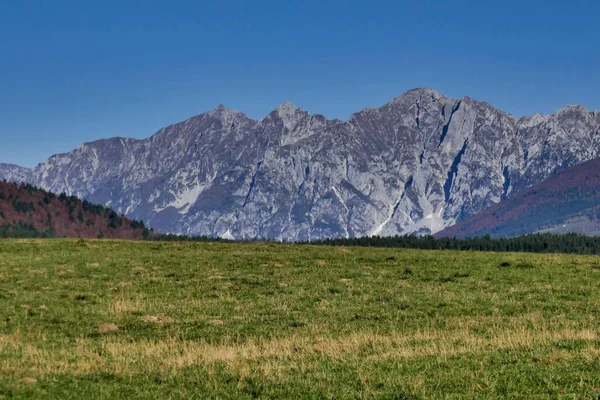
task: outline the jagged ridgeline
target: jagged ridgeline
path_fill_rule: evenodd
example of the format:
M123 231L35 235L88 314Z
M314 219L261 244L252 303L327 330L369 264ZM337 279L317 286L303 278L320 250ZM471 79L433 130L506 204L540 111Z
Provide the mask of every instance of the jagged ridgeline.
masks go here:
M142 221L131 220L104 206L93 204L65 194L56 195L29 184L19 184L0 181L0 237L65 237L139 239L151 237L151 232Z
M346 120L331 120L284 103L260 120L251 119L241 112L220 107L163 129L145 140L114 138L88 143L68 153L56 155L30 169L0 164L0 178L29 182L50 191L68 193L111 208L130 217L144 220L160 232L241 239L263 238L300 241L376 235L433 234L535 184L543 181L558 171L600 156L600 114L578 106L568 106L551 115L534 115L520 119L471 98L451 99L431 89L416 89L407 92L379 108L362 110Z

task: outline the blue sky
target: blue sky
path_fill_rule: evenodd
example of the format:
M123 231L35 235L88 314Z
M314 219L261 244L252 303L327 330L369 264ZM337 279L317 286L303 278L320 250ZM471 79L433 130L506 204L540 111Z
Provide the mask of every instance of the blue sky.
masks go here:
M223 104L260 119L284 100L328 117L344 118L365 107L377 107L407 90L426 85L454 98L468 95L519 116L537 112L549 113L566 104L582 104L591 109L600 109L600 26L597 22L600 4L594 1L402 1L186 1L34 1L22 0L0 2L0 141L0 161L31 166L55 153L69 151L85 141L114 136L148 137L162 127Z

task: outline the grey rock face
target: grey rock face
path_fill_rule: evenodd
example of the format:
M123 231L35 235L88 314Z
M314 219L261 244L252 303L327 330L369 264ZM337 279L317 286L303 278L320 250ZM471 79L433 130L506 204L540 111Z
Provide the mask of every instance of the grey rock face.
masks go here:
M242 113L221 107L166 128L145 140L115 138L88 143L67 154L55 155L31 170L0 167L0 178L30 182L51 191L71 194L107 205L136 219L142 219L161 232L245 238L265 237L282 240L311 240L329 237L345 237L413 233L434 233L542 180L562 169L597 157L600 140L600 114L570 105L552 115L537 115L519 119L467 97L458 100L447 98L430 89L415 89L400 96L378 109L366 109L351 116L347 121L326 119L285 103L261 120L252 120Z
M0 163L0 179L4 179L11 182L15 182L19 183L28 181L31 173L30 169L12 164Z

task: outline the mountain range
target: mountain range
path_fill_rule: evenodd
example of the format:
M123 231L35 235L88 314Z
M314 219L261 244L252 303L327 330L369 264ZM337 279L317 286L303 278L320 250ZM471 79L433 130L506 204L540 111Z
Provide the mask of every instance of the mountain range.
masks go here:
M162 129L147 139L113 138L87 143L68 153L55 155L31 169L5 164L0 165L0 178L33 184L54 192L62 192L112 207L118 212L143 221L162 232L246 239L259 237L281 240L310 240L326 238L415 233L422 234L436 233L573 166L598 157L600 146L600 113L580 106L567 106L550 115L539 114L518 118L469 97L454 100L426 87L406 92L379 108L361 110L346 120L331 120L284 103L260 120L251 119L241 112L220 106L215 109Z

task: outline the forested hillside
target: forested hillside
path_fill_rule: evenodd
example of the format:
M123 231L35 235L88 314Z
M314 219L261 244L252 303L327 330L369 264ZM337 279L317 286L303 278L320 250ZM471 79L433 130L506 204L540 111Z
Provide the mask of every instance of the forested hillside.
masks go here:
M502 201L468 219L437 233L437 237L471 237L489 234L493 237L509 237L538 232L545 232L561 234L576 233L595 236L600 234L600 159L595 159L567 169L532 187Z
M142 222L129 219L104 206L92 204L64 194L57 195L27 184L17 184L0 181L0 237L69 237L139 239L149 237L151 233Z

